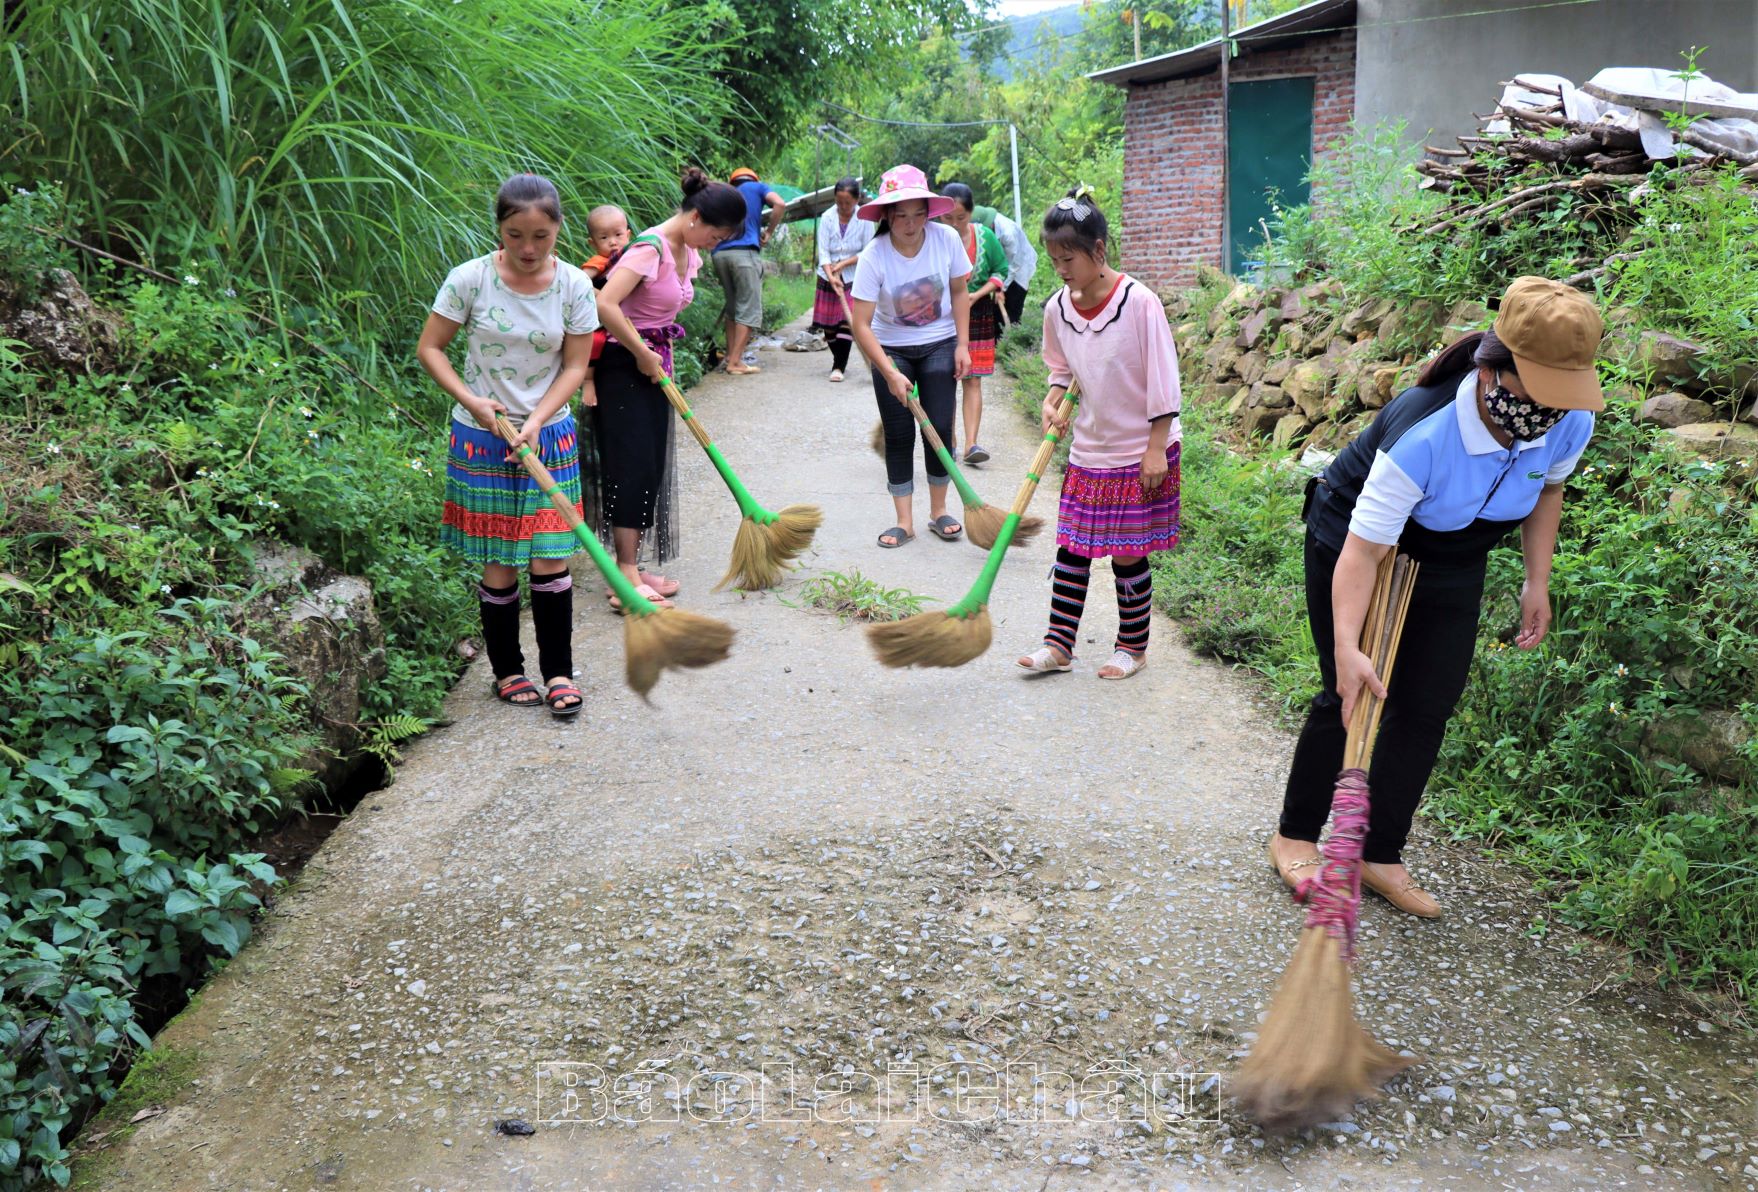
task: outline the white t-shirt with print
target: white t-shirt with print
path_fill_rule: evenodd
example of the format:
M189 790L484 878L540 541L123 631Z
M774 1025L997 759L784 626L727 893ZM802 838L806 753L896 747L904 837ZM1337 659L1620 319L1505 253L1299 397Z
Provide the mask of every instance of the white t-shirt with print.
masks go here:
M500 277L492 253L453 268L433 301L432 312L462 325L467 338L462 380L473 394L505 404L509 422L518 427L534 412L560 368L564 334L588 334L599 327L594 288L579 267L557 260L553 283L540 294L522 294L508 288ZM453 419L475 426L477 419L460 405L454 405ZM569 414L565 404L549 421L555 423Z
M851 294L853 298L876 303L872 327L881 346L912 346L930 344L954 337L956 330L949 298L954 281L961 283L971 272L971 264L956 232L942 223L928 223L923 243L914 257L905 257L893 247L890 235L875 237L860 254Z

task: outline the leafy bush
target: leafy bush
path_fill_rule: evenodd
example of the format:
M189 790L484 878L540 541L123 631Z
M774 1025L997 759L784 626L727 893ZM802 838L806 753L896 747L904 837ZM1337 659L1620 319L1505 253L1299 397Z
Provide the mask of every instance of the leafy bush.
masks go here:
M17 303L29 303L39 295L50 272L69 265L69 252L52 233L60 229L65 218L59 187L45 185L34 191L19 187L0 207L0 280Z
M0 1041L0 1178L23 1169L66 1183L64 1133L114 1090L109 1070L149 1044L128 1000L147 976L193 974L211 948L233 956L248 938L258 890L275 876L259 855L230 851L261 829L305 772L289 768L302 747L295 683L275 673L277 658L229 624L227 601L179 600L162 610L158 631L86 636L66 631L22 648L20 660L0 674L0 702L10 746L0 756Z

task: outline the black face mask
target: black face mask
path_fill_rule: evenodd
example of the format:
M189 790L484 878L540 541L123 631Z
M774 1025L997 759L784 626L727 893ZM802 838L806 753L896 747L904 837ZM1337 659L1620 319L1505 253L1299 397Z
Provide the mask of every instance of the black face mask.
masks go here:
M1515 440L1530 441L1539 438L1559 423L1567 411L1541 405L1529 399L1514 394L1504 386L1498 385L1483 396L1484 407L1491 421Z

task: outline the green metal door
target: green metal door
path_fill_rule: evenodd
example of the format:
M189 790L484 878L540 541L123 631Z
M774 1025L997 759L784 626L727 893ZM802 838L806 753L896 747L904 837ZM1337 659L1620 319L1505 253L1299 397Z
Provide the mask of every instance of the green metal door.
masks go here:
M1228 126L1230 271L1237 275L1247 271L1248 263L1259 259L1264 233L1260 221L1267 222L1272 210L1272 197L1284 207L1307 203L1312 138L1313 79L1308 76L1232 83L1229 90Z

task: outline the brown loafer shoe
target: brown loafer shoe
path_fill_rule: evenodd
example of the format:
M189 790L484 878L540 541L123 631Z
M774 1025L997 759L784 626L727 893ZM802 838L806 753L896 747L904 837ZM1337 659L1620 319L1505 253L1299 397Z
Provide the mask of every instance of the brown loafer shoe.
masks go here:
M1271 863L1289 889L1296 889L1301 881L1312 875L1312 871L1323 863L1323 856L1300 858L1284 864L1278 855L1277 844L1288 840L1277 833L1270 838L1268 852Z
M1435 899L1420 887L1414 879L1407 878L1398 884L1384 877L1379 864L1363 862L1361 868L1361 882L1363 886L1377 893L1398 909L1414 916L1431 919L1441 917L1441 907Z

